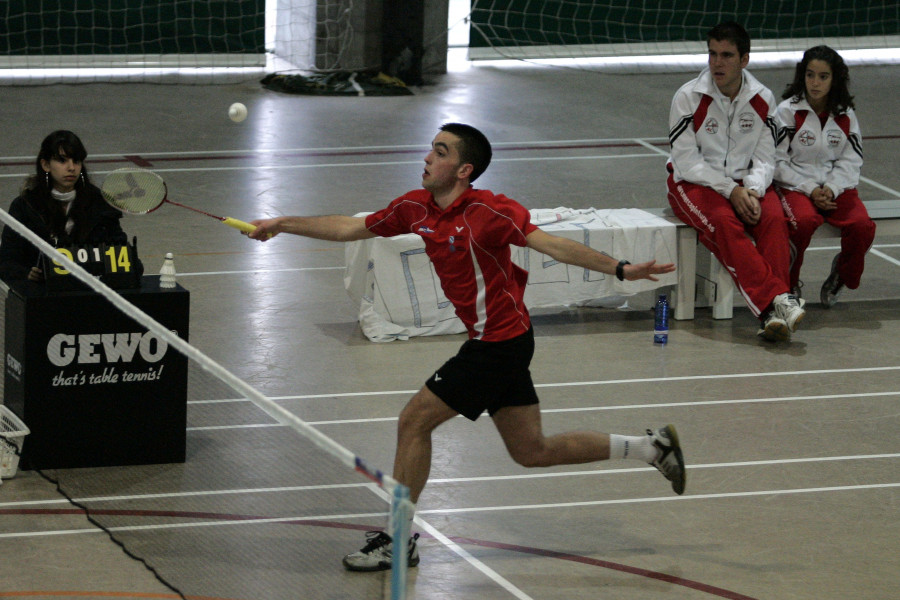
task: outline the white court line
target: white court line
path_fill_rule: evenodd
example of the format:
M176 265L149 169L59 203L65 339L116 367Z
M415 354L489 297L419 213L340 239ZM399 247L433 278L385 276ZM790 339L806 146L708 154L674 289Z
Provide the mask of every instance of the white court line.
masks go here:
M658 377L650 378L619 379L573 382L566 382L535 384L536 388L544 388L647 383L659 383L700 380L730 379L808 375L839 374L890 371L900 370L900 366L881 366L837 369L755 372ZM271 396L267 398L274 401L287 400L298 400L391 395L406 395L415 393L419 390L384 390L380 391L335 393L282 396ZM234 399L199 401L192 401L188 403L245 402L245 398Z
M725 405L823 400L900 396L900 391L889 391L885 392L877 392L842 394L780 397L740 399L696 401L600 406L587 406L571 408L541 408L541 414L619 410L655 409L664 408ZM374 417L317 421L306 421L310 426L339 425L398 421L399 416ZM282 427L281 423L258 423L252 424L218 425L190 427L186 428L187 431L207 431L252 428ZM245 402L244 398L218 401L192 401L187 404ZM291 397L269 398L277 402Z
M900 247L900 244L881 244L879 245L874 245L869 249L869 254L876 256L896 266L900 266L900 261L878 250L878 248L896 248ZM820 247L808 247L806 251L841 251L841 246L822 246Z
M815 247L811 246L807 248L807 253L808 251L837 250L841 250L841 248L838 244L837 246L831 245L833 246L817 246ZM872 246L872 249L883 248L896 248L900 247L900 244L876 244Z
M642 154L601 155L560 157L524 157L508 158L492 159L492 162L523 162L546 161L592 160L600 160L630 158L659 158L658 153L647 154Z
M414 519L415 522L433 537L449 549L468 562L474 567L515 597L521 600L533 600L529 596L510 582L488 567L481 561L477 559L434 527L417 515Z
M73 500L80 503L93 502L115 502L180 498L187 498L207 496L219 496L253 494L301 492L305 491L310 492L337 489L360 488L372 485L371 483L348 483L346 484L338 484L272 487L264 488L241 488L221 490L210 490L179 492L113 496L102 496L75 498ZM70 504L66 498L56 498L44 500L31 500L4 502L0 503L0 508L60 504Z
M895 190L866 177L861 176L860 180L876 188L891 194L895 196L900 197L900 191Z
M495 571L473 556L467 551L447 537L435 527L423 519L417 514L414 518L415 522L430 535L487 577L521 600L532 600L532 599L506 579L501 576ZM377 486L369 484L367 488L380 498L389 504L392 502L392 498L383 490Z
M866 398L892 396L900 396L900 391L888 391L884 392L875 392L825 395L794 396L762 398L718 400L673 402L669 402L653 404L606 406L549 409L540 411L544 413L554 413L615 410L627 410L649 408L664 408L727 405L784 402L808 401L813 400L827 400L857 398Z
M555 509L643 503L737 498L760 496L852 491L876 489L886 489L900 487L900 481L891 483L820 487L816 488L806 488L723 493L622 499L544 504L510 505L491 507L475 507L451 509L425 509L417 512L421 514L459 514L463 513Z
M345 270L344 266L338 266L334 267L307 267L293 268L271 269L261 269L234 271L202 272L178 272L176 277L205 276L213 276L253 274L312 271L327 270Z
M649 149L655 153L669 158L669 153L646 141L645 139L635 138L633 141Z
M408 145L347 146L337 147L295 148L280 149L262 148L230 150L172 151L123 152L111 154L90 154L92 160L121 158L124 162L130 157L138 157L148 160L155 158L177 157L182 156L194 158L209 156L235 156L256 155L261 156L277 154L311 154L329 152L338 152L355 153L367 151L402 151L419 149L426 154L429 149L428 144L410 144ZM621 143L639 141L632 138L598 138L594 139L584 139L540 141L502 142L491 142L492 147L505 149L536 146L549 149L559 146L593 144ZM34 161L34 156L0 156L0 161ZM668 141L668 137L645 137L641 140L658 141Z
M287 517L242 519L211 521L202 521L136 526L107 527L108 531L114 532L129 531L139 531L207 527L259 524L288 523L303 520L341 520L365 518L384 518L387 513L365 513L326 515L317 517L307 516L293 516ZM24 538L60 535L95 533L106 533L103 529L95 528L56 530L51 530L32 532L22 532L0 533L0 538Z
M743 492L730 492L676 496L652 497L542 504L487 506L452 509L426 509L416 512L420 514L449 514L552 509L665 502L739 498L776 495L787 495L888 489L900 487L900 482L889 483L769 490L759 490ZM109 527L113 532L188 528L283 523L306 520L342 520L364 518L383 518L387 513L357 513L359 514L303 515L286 517L216 521L203 521L136 526ZM18 532L0 533L0 538L26 538L59 535L94 533L103 533L102 529L92 528L83 529L51 530L35 532Z
M391 161L344 163L303 164L283 165L272 165L226 166L198 168L194 167L184 168L153 168L155 173L190 173L202 171L207 172L239 171L290 170L321 168L375 167L384 166L422 164L422 160L414 161ZM28 174L0 174L0 178L17 178L26 177ZM92 171L91 175L107 175L113 171Z
M900 261L873 248L870 249L870 253L883 259L895 265L900 266Z
M270 269L236 270L204 272L179 272L178 277L205 276L221 276L272 273L295 272L336 270L345 270L346 266L332 266L330 267L308 267L288 268ZM900 266L900 261L897 260L877 250L879 248L895 248L900 247L900 244L881 244L872 246L870 253L886 260L896 265ZM819 247L809 247L806 251L826 251L840 250L840 246L823 246Z
M492 482L510 480L543 479L560 477L614 475L656 471L655 467L640 467L545 473L532 473L504 476L489 476L429 479L428 484L449 483L462 483L486 481ZM900 453L887 453L882 454L801 458L787 459L778 459L751 461L743 461L727 463L688 464L686 468L690 471L707 469L770 466L854 460L871 460L891 458L900 458Z
M297 272L323 270L345 270L346 266L331 266L327 267L304 267L268 269L238 270L203 272L179 272L178 276L190 277L191 276L216 276L239 275L263 273ZM900 264L892 258L880 252L876 253L875 250L881 248L900 248L900 244L875 244L870 251L874 254L896 264ZM806 251L827 251L840 250L840 246L820 246L816 247L809 247Z
M327 490L372 487L370 482L300 486L292 486L257 488L246 488L113 496L103 496L75 498L76 503L120 502L180 498L277 493L312 492ZM429 485L444 484L551 479L564 477L611 476L644 472L656 472L653 466L632 467L554 472L525 473L513 475L500 475L429 479ZM863 461L900 458L900 453L887 453L883 454L855 455L777 459L723 463L692 464L688 465L688 470L752 467L852 461ZM0 502L0 508L70 504L64 497L44 500L31 500Z
M421 158L416 160L355 162L283 165L258 165L236 166L169 168L154 168L153 171L159 173L203 172L289 170L329 168L372 167L408 165L420 165L424 162ZM635 158L657 158L661 155L654 152L653 154L620 154L560 157L553 156L502 158L493 158L491 163L510 162L562 161L579 160L605 160ZM13 174L0 174L0 179L7 178L26 178L28 173L15 173ZM91 171L92 175L107 175L113 171Z
M863 367L859 368L804 370L769 372L755 372L678 376L609 380L605 380L574 382L565 382L545 384L535 384L535 388L556 387L568 387L640 383L652 383L703 380L789 376L855 373L890 371L900 370L900 366L884 366L880 367Z

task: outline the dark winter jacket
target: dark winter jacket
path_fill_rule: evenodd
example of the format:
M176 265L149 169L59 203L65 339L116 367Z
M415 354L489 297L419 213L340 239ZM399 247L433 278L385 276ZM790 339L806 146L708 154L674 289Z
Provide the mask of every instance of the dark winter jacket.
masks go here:
M8 211L10 215L19 221L43 239L56 247L62 247L85 244L125 245L129 239L119 223L123 213L104 202L99 188L89 184L86 188L80 188L69 213L75 224L70 234L63 231L59 236L54 235L51 225L51 208L41 199L37 190L26 190L12 202ZM36 247L8 226L4 226L0 240L0 278L8 281L26 279L31 268L39 265L40 253ZM143 266L138 264L139 271L143 273Z

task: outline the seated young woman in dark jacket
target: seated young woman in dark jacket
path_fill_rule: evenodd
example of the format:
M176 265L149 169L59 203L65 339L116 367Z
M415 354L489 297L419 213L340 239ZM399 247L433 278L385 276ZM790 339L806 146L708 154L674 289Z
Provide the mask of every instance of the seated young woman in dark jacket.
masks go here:
M20 196L13 200L8 213L46 241L57 247L98 244L125 245L128 239L120 224L122 213L105 202L98 187L92 184L84 164L87 152L81 140L72 131L60 130L48 135L44 140L36 160L36 172L26 180ZM4 226L0 239L0 276L5 280L22 280L43 281L44 275L41 268L40 253L37 248L9 227ZM144 270L138 259L136 267L139 276Z

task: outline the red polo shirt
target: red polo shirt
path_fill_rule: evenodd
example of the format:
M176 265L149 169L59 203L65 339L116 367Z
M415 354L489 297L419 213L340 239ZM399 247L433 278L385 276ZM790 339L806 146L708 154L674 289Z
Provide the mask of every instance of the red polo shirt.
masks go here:
M469 337L486 341L502 341L527 332L530 327L529 314L522 300L529 273L511 262L510 244L526 246L526 236L538 228L530 222L530 212L511 198L471 187L444 211L434 201L431 193L423 189L412 191L394 200L385 208L366 217L366 226L371 232L384 237L413 233L423 237L426 251L440 280L443 292L468 330Z

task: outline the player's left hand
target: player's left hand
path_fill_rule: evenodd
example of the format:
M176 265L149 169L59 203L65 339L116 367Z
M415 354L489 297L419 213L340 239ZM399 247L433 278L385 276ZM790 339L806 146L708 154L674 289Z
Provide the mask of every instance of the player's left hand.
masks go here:
M834 199L834 194L832 190L826 186L820 186L813 191L810 197L816 207L821 210L828 211L836 209L837 205Z
M757 224L761 216L761 208L758 194L754 191L737 185L733 190L729 199L739 219L746 224L752 226Z
M659 281L655 275L669 273L675 271L676 267L673 263L661 264L656 264L655 260L637 264L631 264L623 266L623 274L626 280L633 281L631 280L647 279L653 281Z

